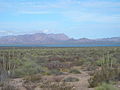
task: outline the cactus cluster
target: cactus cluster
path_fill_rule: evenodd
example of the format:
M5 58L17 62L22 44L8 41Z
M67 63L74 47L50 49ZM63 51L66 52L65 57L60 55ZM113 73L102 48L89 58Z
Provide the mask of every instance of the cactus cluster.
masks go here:
M109 52L105 55L104 53L103 57L103 61L102 59L101 62L100 69L99 70L95 70L93 75L89 80L90 87L95 87L103 83L103 82L108 83L112 82L110 81L114 81L119 77L120 71L119 66L116 62L115 64L115 60L112 60L112 54L111 56Z

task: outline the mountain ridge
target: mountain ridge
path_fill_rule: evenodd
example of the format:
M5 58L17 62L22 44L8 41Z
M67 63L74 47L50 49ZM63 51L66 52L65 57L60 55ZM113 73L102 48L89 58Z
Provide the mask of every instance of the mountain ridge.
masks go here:
M63 33L56 34L50 33L52 34L40 33L34 33L36 34L32 34L16 35L4 36L0 37L0 44L32 44L30 45L35 44L37 45L42 44L89 44L87 43L92 44L101 44L99 43L103 44L107 44L106 43L110 44L115 43L120 43L120 37L103 38L95 39L83 38L77 39L71 38L66 35Z

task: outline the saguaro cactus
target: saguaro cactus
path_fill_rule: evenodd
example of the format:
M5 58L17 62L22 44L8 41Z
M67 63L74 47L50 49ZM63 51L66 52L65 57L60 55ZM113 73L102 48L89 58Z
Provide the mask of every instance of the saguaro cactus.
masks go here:
M16 66L17 61L14 59L16 59L14 55L14 50L6 50L8 51L5 50L3 51L1 51L0 54L0 82L3 82L9 78L12 74L12 71L13 73Z

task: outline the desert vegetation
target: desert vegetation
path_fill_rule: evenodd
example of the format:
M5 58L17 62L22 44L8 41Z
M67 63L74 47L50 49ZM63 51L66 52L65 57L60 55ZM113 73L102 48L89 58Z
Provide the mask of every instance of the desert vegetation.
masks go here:
M58 48L52 47L54 48L42 47L1 47L0 50L0 90L119 90L120 88L120 47L74 47Z

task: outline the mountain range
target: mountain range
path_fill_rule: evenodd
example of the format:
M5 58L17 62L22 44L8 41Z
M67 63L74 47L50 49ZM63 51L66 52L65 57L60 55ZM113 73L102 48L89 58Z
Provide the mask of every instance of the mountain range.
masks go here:
M25 45L34 45L49 44L120 44L120 37L103 38L95 39L82 38L78 39L70 38L66 35L64 34L52 34L40 33L36 33L34 34L30 34L18 35L14 35L4 36L0 37L0 45L11 45L9 44L14 45L18 45L16 44Z

